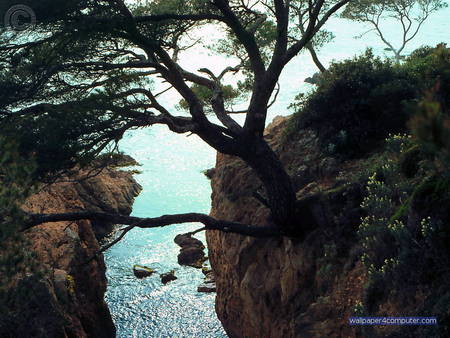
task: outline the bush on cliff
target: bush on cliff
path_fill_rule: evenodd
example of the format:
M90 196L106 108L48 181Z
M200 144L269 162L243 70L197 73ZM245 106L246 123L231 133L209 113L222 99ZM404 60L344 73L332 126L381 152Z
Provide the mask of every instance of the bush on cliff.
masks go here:
M438 44L435 48L429 47L422 47L416 50L406 59L404 64L401 67L413 77L414 81L421 91L420 95L425 91L429 90L438 84L439 88L436 99L443 105L444 110L450 109L450 48L447 48L446 44Z
M432 166L437 174L450 178L450 50L444 45L439 45L436 49L430 50L422 59L412 56L407 65L410 70L414 73L419 73L416 69L422 69L422 81L431 88L426 93L424 97L414 109L415 113L409 122L409 126L414 137L419 146L420 150L432 160Z
M35 167L33 161L21 158L18 152L17 145L12 141L0 136L0 251L0 318L2 318L2 323L0 323L0 332L10 312L9 302L13 300L9 293L12 282L18 279L20 275L31 272L37 273L38 271L35 261L35 254L28 247L28 243L22 234L19 230L23 224L25 215L21 208L21 205L29 195L33 193L35 186L31 177ZM20 291L23 295L30 290L25 289Z
M361 221L358 233L362 250L361 259L368 271L368 280L362 305L365 313L377 313L386 302L406 308L414 308L416 314L426 316L432 314L438 317L439 327L429 327L407 328L410 335L433 337L447 336L450 334L448 304L450 293L445 286L450 277L450 272L447 268L450 264L450 230L448 226L450 219L450 115L447 97L448 93L446 79L442 77L413 110L413 117L409 124L412 135L396 135L387 139L383 164L370 176L367 187L367 193L361 206L367 214ZM434 71L438 68L441 75L450 69L448 57L439 59L433 66L426 69ZM438 48L426 57L448 53ZM433 77L427 78L427 72L423 72L425 83L432 84ZM410 70L411 64L404 64ZM421 295L412 298L410 294Z
M368 213L361 221L358 233L362 250L361 260L367 268L368 278L363 301L364 313L373 315L379 313L384 304L389 303L407 309L415 309L414 315L429 316L437 316L440 327L422 327L408 328L407 335L434 337L447 336L450 331L448 307L444 305L450 300L450 293L444 286L450 277L448 268L450 261L449 240L450 236L448 224L450 217L450 180L428 169L427 159L420 164L421 169L413 177L407 178L401 173L399 160L404 150L397 153L387 155L391 158L368 181L366 196L361 206ZM411 138L405 138L405 150L414 142ZM410 295L421 295L415 297Z
M415 105L425 91L435 84L438 77L443 88L449 88L450 79L448 63L448 50L443 44L435 48L423 47L412 54L403 65L397 65L388 60L384 61L374 56L371 50L367 50L365 54L350 60L332 64L328 71L322 74L322 80L314 91L308 95L299 95L291 106L296 110L288 134L292 134L301 129L310 128L317 132L322 147L327 153L346 158L353 158L360 157L372 151L381 145L383 141L389 134L402 132L407 130L407 122L411 116L411 105ZM448 99L446 93L442 99L447 105Z
M329 153L336 153L346 157L358 157L376 147L389 133L404 131L408 115L404 108L404 102L411 100L416 96L416 89L407 73L402 71L389 61L384 61L375 57L369 49L364 55L338 63L334 63L326 73L314 92L305 97L298 96L296 104L300 109L295 116L295 129L312 128L317 132L323 148Z

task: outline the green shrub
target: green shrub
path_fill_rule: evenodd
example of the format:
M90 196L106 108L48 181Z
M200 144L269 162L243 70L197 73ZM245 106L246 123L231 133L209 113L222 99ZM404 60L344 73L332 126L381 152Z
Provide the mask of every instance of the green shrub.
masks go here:
M361 260L367 269L368 279L363 298L363 308L373 315L378 313L380 304L389 302L403 306L410 311L412 306L417 306L413 309L417 315L428 315L432 313L438 317L439 323L446 323L445 318L448 317L447 308L442 307L441 297L448 297L448 291L444 286L450 277L448 267L450 263L450 230L448 226L450 218L450 180L445 176L433 174L423 162L430 162L429 158L418 159L418 147L413 137L394 135L387 140L386 162L370 176L367 184L366 195L361 206L367 214L362 219L358 230L359 244L362 248ZM448 324L443 324L429 332L422 328L411 328L416 336L432 336L449 331ZM418 305L412 295L422 291L423 304Z
M421 90L421 96L427 91L434 87L438 84L439 89L436 93L436 98L442 106L442 108L448 112L450 108L450 49L446 47L446 44L439 44L436 48L426 47L421 47L412 53L401 67L414 79L414 81Z
M418 143L420 151L433 160L432 163L433 171L439 175L445 176L450 179L450 106L445 110L445 105L439 99L446 95L437 86L427 94L417 107L414 115L409 122L409 126L416 142Z
M444 110L448 111L450 96L450 64L449 49L443 43L435 48L423 47L412 53L403 64L397 65L374 56L369 48L365 54L350 60L332 64L328 71L322 74L322 79L313 92L307 95L299 94L292 106L296 111L287 132L288 136L304 128L311 128L317 132L322 147L325 152L345 158L360 157L376 149L390 133L398 133L407 130L407 123L418 101L422 99L425 92L438 83L439 90L437 99Z
M17 274L33 271L35 265L31 263L35 260L34 254L28 247L28 243L19 231L25 219L25 215L21 207L27 197L35 191L35 185L31 178L35 167L33 161L24 159L19 156L17 145L13 141L5 139L2 135L0 138L0 317L9 310L7 304L8 296L8 286Z
M389 61L384 61L375 57L369 49L364 55L338 63L334 63L327 72L323 74L323 79L314 92L307 96L299 96L293 107L301 109L295 115L296 129L311 128L316 131L323 147L328 153L336 153L346 158L358 157L370 151L376 147L391 133L401 132L406 129L408 114L404 108L404 102L414 99L417 95L417 90L411 80L411 76Z

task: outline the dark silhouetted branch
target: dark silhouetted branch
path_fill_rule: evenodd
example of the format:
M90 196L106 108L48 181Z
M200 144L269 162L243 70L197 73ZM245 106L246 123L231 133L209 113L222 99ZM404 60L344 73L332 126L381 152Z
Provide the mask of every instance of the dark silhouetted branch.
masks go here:
M175 224L192 223L201 223L205 225L205 230L217 230L225 232L239 234L247 236L264 238L282 236L278 227L269 227L250 225L237 222L233 222L222 220L218 220L205 214L195 213L176 214L172 215L166 215L154 218L142 218L117 214L85 211L81 212L54 214L30 214L28 220L22 230L23 231L30 229L41 224L47 223L67 221L90 220L101 221L116 224L130 225L126 229L125 227L124 232L128 232L134 228L152 228L163 227Z

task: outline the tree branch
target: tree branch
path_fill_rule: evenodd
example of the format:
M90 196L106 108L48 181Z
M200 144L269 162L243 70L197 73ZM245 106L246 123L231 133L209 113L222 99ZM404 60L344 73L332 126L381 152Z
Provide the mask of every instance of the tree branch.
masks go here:
M155 41L149 39L140 32L130 11L125 7L122 9L132 18L126 28L126 33L121 35L121 37L135 44L142 49L149 55L156 55L161 66L160 73L165 80L178 91L183 98L189 103L189 111L192 117L193 121L198 127L194 132L196 134L211 146L224 154L237 155L239 146L231 136L233 132L224 128L219 128L208 120L205 114L202 103L187 84L186 80L204 81L208 87L211 84L207 82L213 82L208 79L188 72L182 69L162 47Z
M223 16L223 22L227 24L232 30L235 34L238 39L244 47L249 56L250 61L252 70L255 75L255 79L257 80L264 75L265 70L265 66L258 46L255 39L254 35L247 31L243 26L238 18L229 6L228 1L224 0L214 0L213 3L221 12Z
M278 227L270 227L250 225L236 222L218 220L205 214L193 213L166 215L154 218L142 218L131 216L98 212L85 211L81 212L54 214L30 214L27 221L21 230L22 232L37 226L41 224L66 221L71 221L88 220L101 221L116 224L131 225L124 229L125 233L135 228L154 228L163 227L175 224L192 223L201 223L205 225L205 230L217 230L229 233L241 234L247 236L263 238L270 237L277 237L282 235Z
M326 70L325 66L321 63L313 46L310 42L306 47L310 53L314 63L322 73L326 71Z
M305 31L305 33L299 41L288 49L285 59L284 64L287 64L293 57L297 55L300 51L311 39L314 35L316 33L322 28L329 18L341 8L347 4L351 0L342 0L333 6L324 14L320 20L316 24L316 20L318 20L319 14L325 0L318 0L317 4L312 13L310 19L308 26Z

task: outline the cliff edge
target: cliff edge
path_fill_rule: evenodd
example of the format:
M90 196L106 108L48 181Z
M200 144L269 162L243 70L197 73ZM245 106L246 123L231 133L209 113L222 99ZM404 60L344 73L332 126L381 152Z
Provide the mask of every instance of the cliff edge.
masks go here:
M2 322L1 337L115 337L115 328L109 310L104 300L106 288L105 264L102 255L85 264L100 248L96 237L103 237L111 228L112 224L93 224L89 221L47 223L26 232L26 238L40 268L39 274L29 274L16 280L11 296L13 304L10 308L8 320ZM134 198L140 193L141 187L133 178L132 173L111 168L107 168L98 174L88 178L89 172L81 170L66 178L65 182L56 183L46 187L28 199L24 209L33 213L58 213L91 210L127 214L131 213Z
M360 191L341 182L339 177L345 177L345 170L351 171L356 162L338 170L334 159L326 157L319 151L317 139L312 131L306 130L294 142L282 143L283 133L288 118L277 117L266 130L265 137L279 156L293 178L303 217L298 226L319 227L302 242L287 238L271 239L258 239L213 231L206 232L211 264L216 277L217 290L216 311L230 337L324 337L353 336L353 331L345 324L352 307L360 297L364 280L361 264L357 262L346 266L339 256L350 251L349 237L354 233L359 221L360 214L357 208L362 199ZM240 159L218 153L216 166L212 179L212 216L223 219L263 225L270 223L269 210L252 197L254 191L260 188L261 184L251 171ZM330 273L335 277L330 284ZM341 265L336 264L341 259Z

